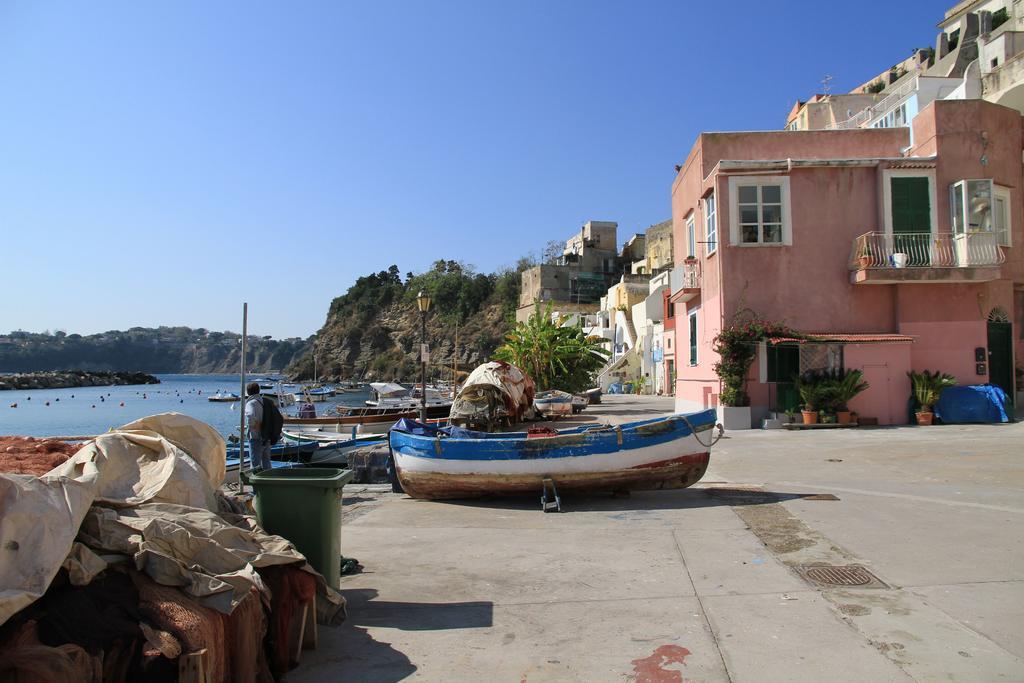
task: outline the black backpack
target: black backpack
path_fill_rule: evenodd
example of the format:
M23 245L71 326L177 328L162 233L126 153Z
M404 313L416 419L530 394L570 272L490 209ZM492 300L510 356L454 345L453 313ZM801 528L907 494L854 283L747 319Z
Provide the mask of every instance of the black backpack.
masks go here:
M261 397L263 408L263 415L261 423L261 438L271 444L276 444L281 440L283 425L283 417L275 401Z

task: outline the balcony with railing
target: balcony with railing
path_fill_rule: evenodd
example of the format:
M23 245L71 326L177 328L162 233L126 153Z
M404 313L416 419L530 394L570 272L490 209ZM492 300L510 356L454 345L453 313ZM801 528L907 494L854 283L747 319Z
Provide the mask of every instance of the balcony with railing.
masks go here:
M1005 257L993 232L947 233L922 232L894 233L868 232L854 239L849 263L850 279L853 284L891 284L909 282L985 282L1000 279L1000 267Z
M699 295L701 290L701 282L700 261L694 258L686 258L679 268L678 278L674 272L672 284L675 288L670 298L670 303L685 303Z

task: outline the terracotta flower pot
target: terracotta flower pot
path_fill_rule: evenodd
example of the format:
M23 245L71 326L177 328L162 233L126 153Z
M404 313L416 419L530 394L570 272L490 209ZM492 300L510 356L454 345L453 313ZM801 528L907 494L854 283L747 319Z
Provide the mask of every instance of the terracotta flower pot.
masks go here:
M818 421L818 411L813 411L803 410L802 412L803 424L816 424Z
M932 425L933 419L933 414L931 411L923 412L916 412L917 425L924 426Z
M848 411L836 411L836 416L838 424L850 424L852 420L851 417L851 413Z

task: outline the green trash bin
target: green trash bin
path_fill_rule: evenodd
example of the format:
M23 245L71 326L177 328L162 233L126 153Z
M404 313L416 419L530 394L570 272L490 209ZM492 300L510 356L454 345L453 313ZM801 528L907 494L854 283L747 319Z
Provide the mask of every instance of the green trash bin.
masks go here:
M323 575L329 586L339 588L341 551L340 547L342 487L354 478L354 471L337 468L293 467L267 470L245 475L245 480L253 486L255 496L253 502L259 525L268 532L288 539L305 555L310 565Z

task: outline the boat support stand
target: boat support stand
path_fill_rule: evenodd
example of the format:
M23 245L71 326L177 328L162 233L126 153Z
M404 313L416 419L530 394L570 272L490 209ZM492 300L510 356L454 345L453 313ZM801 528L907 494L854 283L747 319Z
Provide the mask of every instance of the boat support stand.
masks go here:
M560 498L557 492L554 481L550 478L544 478L542 482L543 490L541 500L543 513L554 512L562 512Z

